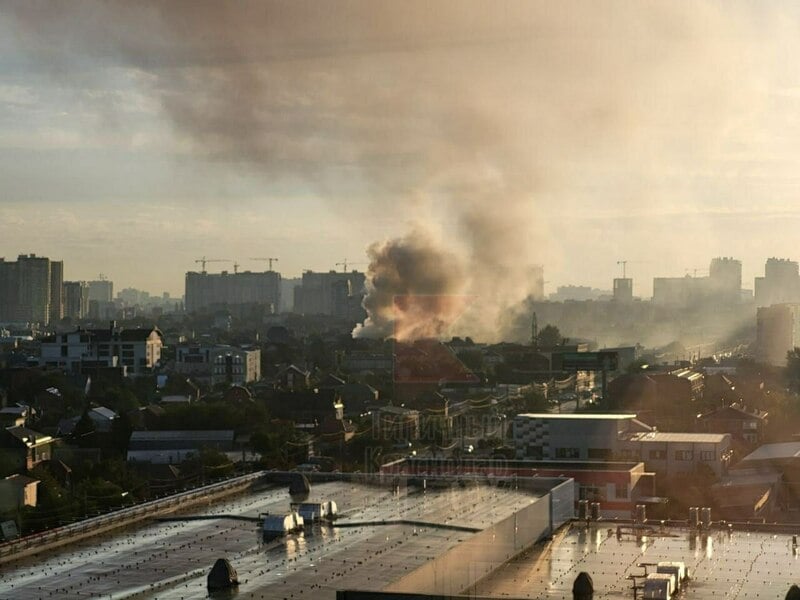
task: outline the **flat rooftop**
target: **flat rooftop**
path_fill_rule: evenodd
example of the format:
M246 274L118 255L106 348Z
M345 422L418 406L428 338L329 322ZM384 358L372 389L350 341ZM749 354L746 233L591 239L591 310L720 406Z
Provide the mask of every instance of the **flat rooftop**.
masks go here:
M630 413L605 413L601 414L593 413L566 413L562 414L554 413L522 413L515 416L530 418L554 420L622 420L635 419L637 415Z
M675 443L721 443L731 435L729 434L700 433L660 432L653 431L649 432L636 432L625 436L626 440L633 441Z
M266 542L261 535L259 523L222 518L169 522L158 522L79 542L73 545L3 567L0 582L0 597L21 600L45 598L143 598L174 599L207 598L206 578L216 558L227 557L239 575L241 597L288 598L295 600L335 599L337 589L379 590L474 535L474 530L484 529L538 500L534 492L480 485L433 487L410 493L362 484L336 481L313 484L309 502L333 500L339 505L340 520L333 526L316 526L307 531ZM263 512L283 515L289 508L288 485L255 492L187 513L193 515L233 515L256 517Z
M618 540L615 525L601 523L587 527L573 523L562 528L551 541L538 545L499 568L476 586L475 592L478 596L546 599L572 599L571 589L578 572L585 571L593 578L596 598L628 600L633 599L632 582L626 576L643 574L643 568L637 564L664 561L683 561L689 569L691 579L683 599L727 598L783 600L790 586L797 582L797 558L792 551L790 534L780 534L733 531L730 536L725 532L713 530L707 535L680 528L665 528L663 535L657 533L638 539L632 535L623 535Z
M795 458L800 456L800 442L783 442L763 445L744 458L742 462L748 461L767 460L775 460Z

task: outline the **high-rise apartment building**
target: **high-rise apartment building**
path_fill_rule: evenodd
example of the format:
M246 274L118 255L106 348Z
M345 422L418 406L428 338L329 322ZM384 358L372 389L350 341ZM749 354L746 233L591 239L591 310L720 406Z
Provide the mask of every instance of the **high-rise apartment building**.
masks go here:
M52 261L48 258L30 254L18 256L17 261L6 261L0 257L0 321L47 324L57 322L63 314L63 261Z
M74 320L84 318L88 316L89 300L89 286L87 282L83 281L66 281L64 284L64 316L68 317Z
M295 312L306 314L328 315L342 318L359 320L364 316L361 303L365 294L365 274L357 271L343 272L330 271L325 273L306 271L302 276L301 285L295 288L294 303Z
M633 302L633 282L632 278L615 278L613 281L613 298L616 302L623 303Z
M17 280L18 292L15 321L26 321L47 324L50 316L51 270L50 260L45 257L38 257L33 254L28 255L19 255L17 262Z
M88 281L89 295L88 297L89 301L96 301L100 303L111 303L113 299L113 282L106 279L100 279L98 280Z
M676 307L680 308L693 306L702 303L712 303L716 306L729 306L738 304L741 300L742 294L741 275L742 269L740 261L729 257L711 259L709 275L704 277L692 276L688 274L683 277L673 277L653 278L653 302L658 305Z
M755 300L756 306L762 307L776 304L800 302L800 272L798 266L798 262L786 259L770 258L765 263L765 277L755 277Z
M800 344L800 304L779 304L766 307L758 307L757 312L756 345L756 354L758 359L763 362L778 366L786 366L787 352Z
M57 323L63 318L64 314L63 261L50 261L50 309L49 323Z
M225 271L219 274L211 274L204 272L186 272L185 295L186 310L192 312L218 306L228 306L250 304L260 304L272 306L274 311L279 311L281 292L281 275L275 271L230 273Z
M709 271L709 292L715 300L727 304L736 304L741 300L742 278L742 266L741 261L728 257L712 258Z

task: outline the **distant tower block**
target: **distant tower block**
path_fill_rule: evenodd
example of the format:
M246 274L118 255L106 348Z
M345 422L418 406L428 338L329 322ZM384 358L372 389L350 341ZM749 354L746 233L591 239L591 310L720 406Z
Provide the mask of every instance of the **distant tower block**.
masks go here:
M623 303L633 302L633 282L632 278L615 278L613 281L613 297L615 301Z

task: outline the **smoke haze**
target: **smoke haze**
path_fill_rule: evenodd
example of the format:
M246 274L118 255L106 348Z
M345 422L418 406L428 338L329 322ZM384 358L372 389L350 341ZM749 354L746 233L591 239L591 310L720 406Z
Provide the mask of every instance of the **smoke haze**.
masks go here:
M557 252L560 230L543 226L543 215L563 214L563 219L612 209L621 215L674 205L675 199L652 194L652 186L721 152L728 135L760 111L751 91L759 84L750 67L757 61L745 5L660 2L302 2L280 2L8 2L3 9L17 24L20 43L33 55L54 66L52 76L76 86L97 67L133 78L174 128L177 160L196 160L225 169L257 173L266 184L307 185L361 230L387 218L413 231L370 246L370 321L360 334L387 335L398 295L470 296L466 307L441 306L429 323L412 324L408 313L399 328L406 337L460 332L490 340L502 338L501 315L530 296L530 269L538 263L554 269L569 267ZM106 98L85 100L103 105L110 124L123 107ZM586 204L585 197L604 196L607 205ZM597 268L589 250L581 268ZM662 245L652 250L664 258L672 248ZM574 279L588 275L572 269Z

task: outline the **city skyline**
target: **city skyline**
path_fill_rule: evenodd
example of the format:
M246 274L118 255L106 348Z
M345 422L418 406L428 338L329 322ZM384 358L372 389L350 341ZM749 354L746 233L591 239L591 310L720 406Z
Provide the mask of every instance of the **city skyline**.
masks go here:
M403 234L421 223L478 269L484 260L515 276L515 260L547 265L548 290L575 281L602 288L621 271L616 261L627 260L636 295L645 297L653 276L680 276L701 267L694 257L736 255L744 264L743 280L752 282L766 256L791 256L800 213L796 205L799 71L782 58L797 50L797 7L787 3L702 3L683 8L658 2L618 11L592 10L574 3L552 12L545 5L513 4L488 16L480 3L442 4L431 12L423 4L406 6L402 16L390 3L357 3L326 12L302 2L280 7L265 21L256 4L204 5L189 16L179 2L157 10L110 5L84 5L57 11L45 4L11 2L0 9L0 158L4 196L0 208L0 232L7 257L26 252L61 257L67 266L66 279L94 279L101 272L127 286L179 295L184 274L203 255L244 261L249 256L279 256L281 272L298 276L304 268L326 272L343 259L363 261L369 244ZM485 254L486 236L531 239ZM207 49L179 29L183 17L207 37ZM489 227L475 232L470 211L478 211ZM216 20L237 24L237 34L215 29ZM147 32L135 39L124 31Z

